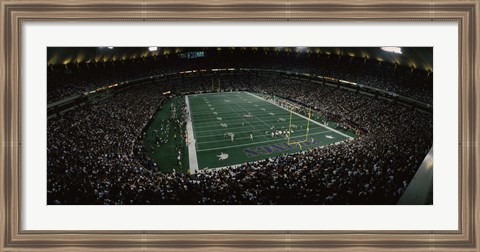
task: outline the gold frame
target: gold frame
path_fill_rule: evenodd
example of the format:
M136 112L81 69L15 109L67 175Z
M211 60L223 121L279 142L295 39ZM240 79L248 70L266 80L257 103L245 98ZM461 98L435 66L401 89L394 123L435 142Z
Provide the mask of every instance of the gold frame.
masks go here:
M101 251L121 250L200 251L214 250L237 251L251 250L260 251L302 251L325 250L346 251L368 250L384 251L389 250L480 251L480 188L479 161L478 157L480 116L478 116L480 86L478 82L480 51L479 35L480 0L396 0L392 1L372 0L345 1L331 0L316 0L284 1L264 0L260 3L252 0L221 0L217 1L173 0L152 0L139 2L124 0L88 0L66 1L42 0L0 0L0 118L0 189L0 251L22 251L31 250L54 251L90 250ZM264 231L62 231L31 231L21 230L21 159L21 87L21 37L22 21L53 21L73 21L137 22L154 21L289 21L330 22L334 21L415 22L439 22L452 21L458 23L459 33L459 162L459 229L454 231L425 230L421 231L313 231L292 230Z

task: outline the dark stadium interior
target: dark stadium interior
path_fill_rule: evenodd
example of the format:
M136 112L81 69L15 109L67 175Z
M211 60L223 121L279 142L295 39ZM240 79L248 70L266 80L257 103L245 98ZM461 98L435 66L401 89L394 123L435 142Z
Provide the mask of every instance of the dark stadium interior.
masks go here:
M47 51L47 90L48 114L47 137L47 204L332 204L397 204L430 151L433 143L433 47L402 48L402 54L385 51L377 47L260 47L184 48L112 47L49 47ZM161 172L157 164L148 157L142 144L147 126L156 112L170 99L188 94L204 92L225 92L234 90L247 91L285 99L300 106L299 114L306 114L307 108L312 109L323 118L359 135L352 140L242 164L238 166L192 173L180 170ZM182 106L181 115L168 121L178 132L182 141L188 111ZM428 199L416 204L432 204L431 182L425 187L429 194Z

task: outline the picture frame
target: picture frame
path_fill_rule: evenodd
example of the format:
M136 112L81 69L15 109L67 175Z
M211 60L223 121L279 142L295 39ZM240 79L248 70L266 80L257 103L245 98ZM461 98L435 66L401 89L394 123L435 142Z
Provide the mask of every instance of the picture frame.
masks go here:
M480 247L479 220L480 212L478 158L480 117L478 117L479 78L479 16L480 4L478 0L430 2L425 0L415 1L314 1L282 2L270 0L260 2L250 1L217 1L199 2L188 0L135 2L119 0L105 1L82 0L73 2L58 2L50 0L28 1L2 1L0 3L0 88L3 92L0 96L1 139L0 160L0 220L1 226L0 251L40 250L49 251L93 250L163 251L178 250L186 251L207 250L242 251L248 250L263 251L289 250L294 251L328 250L335 251L354 251L365 249L382 251L417 250L477 251ZM81 230L71 231L30 231L21 229L22 216L21 191L22 141L21 127L22 104L21 66L22 44L21 30L24 21L66 21L139 22L159 21L164 22L185 21L189 22L210 21L260 22L273 21L296 22L457 22L459 31L459 150L459 229L452 231L429 230L413 231L390 230L386 231L363 230L309 231L305 230L223 231L206 230L202 231L162 231L144 230L126 231L114 230L92 231Z

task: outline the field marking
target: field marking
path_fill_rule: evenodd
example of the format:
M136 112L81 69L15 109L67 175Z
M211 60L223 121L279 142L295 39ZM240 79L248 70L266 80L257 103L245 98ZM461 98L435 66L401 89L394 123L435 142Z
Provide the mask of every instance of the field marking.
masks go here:
M199 170L199 173L203 173L212 171L217 170L228 168L235 168L239 167L243 165L243 163L239 163L241 164L235 164L227 166L219 167L208 168L203 168ZM344 140L332 143L319 146L315 147L305 150L306 151L314 149L321 149L327 146L332 144L337 145L350 140L351 139L344 139ZM302 152L300 151L296 151L298 152L292 152L286 154L288 155L292 155ZM282 156L273 156L270 158L277 158ZM254 162L256 161L251 161Z
M213 124L212 119L215 119L215 122L227 121L231 123L231 124L244 122L248 120L254 121L253 119L257 119L255 121L257 121L262 120L259 122L264 123L268 123L283 122L278 119L283 117L286 121L287 119L287 115L285 115L281 114L281 115L277 114L273 116L266 114L260 114L251 118L248 118L244 119L244 118L240 119L236 117L226 117L219 114L220 115L210 115L209 114L210 118L202 120L202 122L198 122L198 120L195 120L195 124L198 125L203 125L199 127L209 127L205 125ZM258 119L262 117L271 117L268 119L264 120ZM304 121L304 119L300 118L296 118L293 120L297 119L298 122L299 120ZM216 117L222 117L222 120L217 120ZM284 111L280 112L284 114Z
M244 120L244 122L250 126L251 127L256 128L250 124L247 120L246 120L242 118L244 117L240 115L237 111L230 107L232 106L228 105L225 107L228 107L233 113L237 114L238 117L243 119ZM265 139L265 136L262 137Z
M189 159L189 168L190 174L195 174L195 172L199 170L198 166L197 153L196 146L196 142L194 134L192 121L191 116L191 112L189 102L189 97L185 95L185 100L187 112L187 135L189 140L187 144L188 145Z
M233 132L237 134L252 132L252 130L245 131L244 132L245 128L244 126L238 127L218 128L218 126L217 125L217 129L198 131L196 131L196 134L200 134L200 136L196 135L196 140L203 138L218 136L223 136L223 134L222 133L216 134L201 134L199 133L212 132L218 132L222 130L229 132L229 131ZM276 129L274 130L287 130L288 132L288 125L284 125L276 124ZM259 128L257 130L260 135L264 130L269 131L271 134L271 128L263 128L259 126L263 126L262 124L258 124ZM310 131L311 132L315 133L314 131L318 129L324 129L323 127L319 127L315 126L315 128L312 127ZM301 132L307 129L297 128L296 131Z
M242 121L246 121L240 115L242 110L249 111L253 114L261 113L259 114L261 115L255 116L255 120L251 122L250 126L254 125L257 127L261 127L261 125L267 126L271 122L268 119L264 121L263 117L267 118L266 114L265 110L259 111L258 108L255 108L251 105L258 103L258 104L262 103L269 112L272 111L276 114L273 118L282 117L286 118L283 113L287 112L289 115L290 111L289 110L267 100L252 94L248 92L236 92L235 96L240 97L239 100L240 104L236 104L235 109L232 104L227 104L217 111L220 114L217 116L221 116L224 112L229 119L225 119L220 121L211 122L212 126L209 127L206 120L204 121L201 116L214 117L214 115L210 114L209 111L199 110L198 113L191 114L192 118L201 119L194 122L195 126L202 125L201 127L195 127L195 129L204 128L204 129L211 128L218 128L219 123L225 123L229 124L234 127L216 129L214 130L194 131L194 135L200 132L205 132L221 131L225 130L230 131L240 129L244 129L248 124L243 127L235 127L236 125L240 126ZM318 122L312 119L309 119L302 115L297 113L294 113L296 117L299 122L304 122L304 120L311 121L316 125L318 125L318 130L324 129L324 132L318 132L314 133L311 128L309 136L314 136L313 134L317 135L316 144L312 146L308 147L308 149L323 148L328 145L337 144L347 141L353 138ZM284 143L287 141L282 137L278 137L272 138L268 137L263 137L264 141L253 142L249 141L243 139L239 141L237 145L204 149L199 148L202 143L198 141L200 138L196 139L196 144L197 155L203 156L205 151L213 151L217 150L238 148L244 146L252 146L260 145L263 143ZM212 104L216 104L213 99L219 99L219 103L221 99L226 97L231 98L235 92L224 92L226 93L213 93L217 95L215 98L212 98ZM341 141L327 143L323 142L329 139L324 139L325 135L329 135L329 131L334 134L338 134L338 139L334 139ZM295 148L290 150L287 154L290 155L300 152L299 148ZM245 103L247 107L242 106L244 103L240 100L247 101L254 101L253 104L247 104ZM225 167L234 167L242 164L233 164ZM213 167L206 169L211 169L222 168L220 167L214 167L217 165L212 165ZM227 114L231 115L234 114L238 114L238 117L231 117ZM271 124L282 124L282 122L275 123L273 119ZM198 171L199 172L207 171L202 167L198 167L203 169ZM255 140L262 140L262 138L255 137ZM262 130L257 130L258 132L263 134ZM254 97L251 97L249 100L247 94ZM323 144L319 146L314 146L317 144ZM205 146L209 143L204 142ZM251 106L252 110L246 110L250 108ZM301 137L302 136L297 136L293 138ZM346 139L340 140L345 137L346 135ZM208 137L212 137L212 135L208 135ZM188 109L195 109L195 107L191 107L193 108ZM286 123L285 126L289 126ZM220 134L216 136L222 136ZM246 97L246 99L242 97ZM279 114L277 114L277 110ZM234 140L238 140L238 138ZM205 104L201 105L204 106ZM222 142L223 140L219 141Z
M194 128L199 129L205 129L215 127L220 127L219 125L222 123L226 123L227 125L240 125L242 121L238 121L232 122L233 120L223 119L223 117L221 121L214 118L210 119L210 124L207 126L198 126L197 122L195 122L196 127ZM265 123L269 123L272 125L277 125L286 124L288 128L288 123L283 122L278 120L278 118L275 120L259 121L255 122L251 122L250 124L258 126L259 125L265 125ZM297 119L293 121L294 122L292 123L297 125L306 120L301 119ZM213 130L196 130L196 134L197 134L201 132L206 132L211 131ZM213 119L215 119L215 122L212 122ZM303 126L305 125L301 125L299 126ZM231 127L235 128L235 126ZM267 127L270 128L271 126Z
M218 147L206 149L201 149L197 150L197 152L201 152L213 150L226 149L234 148L244 146L255 145L260 143L279 142L285 142L285 139L281 138L283 139L279 139L264 141L256 142L252 142L244 144L221 147ZM322 134L328 134L328 132L332 132L330 130L328 131L323 132L315 133L319 135ZM343 139L342 141L344 141ZM339 142L341 142L340 140Z
M336 133L346 137L349 139L353 139L353 137L347 135L330 127L320 123L314 120L308 118L302 115L292 111L295 114L307 120L311 120L314 123L321 126L326 128ZM289 110L274 103L264 99L258 96L245 91L245 93L246 93L257 98L261 100L263 100L272 104L287 111L289 111Z
M229 142L232 140L228 139L224 139L220 140L208 141L202 142L198 142L198 145L210 143L225 142ZM328 132L332 132L329 130L327 131L323 131L310 134L311 135L316 135L323 134ZM235 138L235 140L246 139L250 139L250 137L248 135L247 137ZM291 138L302 138L306 135L301 135L299 136L295 136ZM252 145L258 142L250 142ZM270 135L266 137L268 138ZM283 136L282 134L281 136ZM305 142L304 140L303 142ZM200 149L199 150L200 152Z
M209 113L204 113L200 114L198 109L197 108L194 119L196 117L212 116L216 114L213 114L213 112L217 112L219 115L222 114L229 114L229 110L216 110L214 111L208 110ZM269 114L265 111L256 109L250 109L249 111L252 113L256 113L268 115ZM279 113L284 111L282 110L277 108L273 108L273 105L271 110L269 110L270 112L272 111L276 113ZM235 116L229 116L233 118ZM241 106L237 104L235 104L238 106ZM270 105L269 103L268 105ZM225 116L227 115L223 115Z
M245 146L251 145L255 145L261 143L273 143L271 142L286 143L285 140L286 139L274 139L276 140L272 140L266 141L256 142L244 144L233 145L222 147L218 147L200 150L197 150L197 152L201 152L215 150L228 149ZM351 139L345 139L340 141L329 143L331 144L343 142ZM331 131L325 131L325 132L321 134L329 134L327 133ZM321 145L321 146L330 145L328 144L323 144L325 145ZM320 145L316 147L313 148L318 148ZM316 133L319 134L321 133Z
M243 92L241 91L229 91L225 92L201 92L188 95L191 96L199 98L197 97L199 96L205 95L220 94L225 94L223 93L231 94L235 93L240 94Z
M276 140L263 141L244 144L238 145L229 146L223 147L219 147L206 149L198 150L198 152L211 151L209 150L225 149L234 148L244 146L253 145L261 143L278 142L285 139L274 139Z
M258 121L262 122L265 126L270 127L272 127L266 123L259 117L252 117ZM244 107L237 104L235 104L236 106L240 108L246 112L250 113L252 113L244 108Z

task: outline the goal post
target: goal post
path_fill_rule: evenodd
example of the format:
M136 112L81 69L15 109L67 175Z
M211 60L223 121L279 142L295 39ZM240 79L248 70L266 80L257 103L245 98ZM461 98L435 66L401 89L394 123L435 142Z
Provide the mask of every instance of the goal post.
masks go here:
M293 112L291 108L290 111L290 118L289 123L288 138L288 142L289 146L291 144L290 141L291 134L292 120L292 114Z
M308 141L308 137L310 128L309 128L312 112L311 114L311 110L309 107L308 114L307 124L306 128L305 139L301 141L292 141L291 139L292 123L293 111L294 110L290 109L290 116L288 134L288 144L291 145L299 144Z

